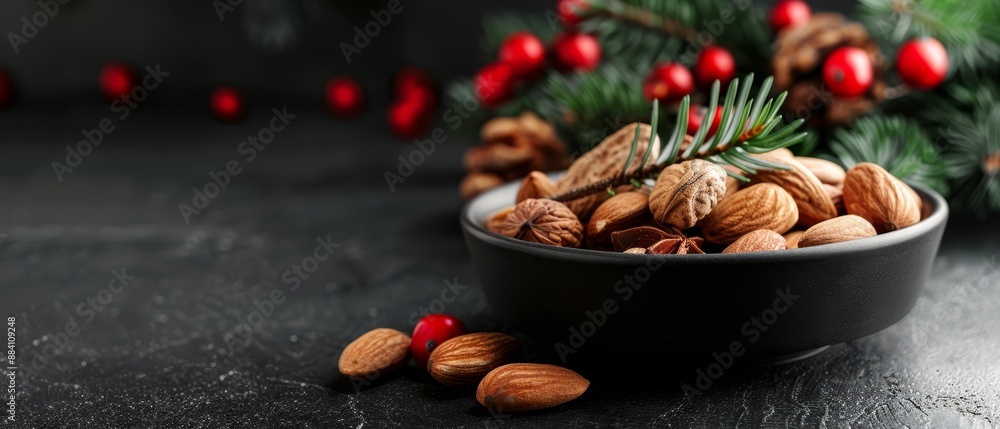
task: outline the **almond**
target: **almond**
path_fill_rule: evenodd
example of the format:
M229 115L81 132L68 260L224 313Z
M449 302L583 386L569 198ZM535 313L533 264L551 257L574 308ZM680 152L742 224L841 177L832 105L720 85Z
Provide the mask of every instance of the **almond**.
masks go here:
M866 220L858 216L852 215L846 215L825 221L811 227L803 233L798 242L798 248L814 247L819 245L835 243L870 237L877 235L875 228Z
M648 249L639 247L633 247L635 248L630 248L623 251L623 253L630 254L646 254Z
M870 222L878 233L893 231L913 225L920 221L920 201L914 198L914 192L880 166L876 164L864 162L856 165L847 172L843 190L843 200L847 213L859 216Z
M721 201L718 205L705 219L702 229L704 238L710 242L722 245L730 244L746 234L759 229L769 229L780 234L788 231L795 225L799 217L795 201L789 193L777 185L769 183L761 183L741 190Z
M558 406L579 397L588 389L590 382L572 370L552 365L542 364L520 363L504 365L490 372L479 384L476 396L478 402L488 408L498 413L536 410Z
M786 242L786 249L795 249L799 248L798 244L802 235L806 232L802 230L787 232L783 237Z
M409 361L411 337L397 330L385 328L379 328L368 332L356 339L346 347L341 354L338 365L341 373L352 378L361 378L370 380L380 375L401 367Z
M557 194L557 185L548 176L541 172L537 171L533 171L526 176L522 182L516 195L516 202L518 203L527 199L532 198L536 199L543 198L548 198Z
M771 230L765 229L756 230L744 235L721 252L725 254L734 253L741 253L758 252L778 250L783 250L787 248L787 244L785 238L781 235Z
M511 360L522 342L507 334L492 332L483 332L463 335L450 339L437 346L431 353L428 363L428 370L433 378L444 385L453 386L472 384L478 382L489 372Z
M791 170L759 170L756 175L751 176L752 182L765 182L777 184L786 190L795 200L799 215L798 223L807 227L837 216L837 210L824 188L823 183L808 169L793 158L769 154L755 156L768 161L783 164L789 166Z
M649 197L643 193L635 192L627 192L617 194L601 204L594 212L587 225L587 236L594 244L610 244L611 233L622 230L642 225L649 216Z
M839 165L833 162L824 159L808 157L796 157L794 159L811 171L822 183L837 186L843 184L846 176L846 171Z

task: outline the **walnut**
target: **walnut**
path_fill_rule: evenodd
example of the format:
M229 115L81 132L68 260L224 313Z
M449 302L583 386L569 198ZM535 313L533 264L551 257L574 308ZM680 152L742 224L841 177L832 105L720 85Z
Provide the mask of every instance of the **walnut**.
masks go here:
M565 145L556 134L553 125L526 111L518 117L497 117L487 122L481 129L482 143L467 150L463 160L464 167L467 172L467 182L471 176L487 174L497 177L498 181L489 182L478 180L479 187L463 187L463 198L469 199L482 192L497 186L503 182L520 179L532 171L550 171L562 169L566 166L566 154Z
M672 226L682 230L693 227L701 219L709 214L716 205L727 193L726 170L720 166L704 160L696 159L672 165L663 170L659 175L649 200L650 209L655 220L662 224Z
M513 210L498 227L497 232L502 235L527 241L563 247L580 247L583 234L583 226L574 213L562 203L546 199L527 199L517 204Z

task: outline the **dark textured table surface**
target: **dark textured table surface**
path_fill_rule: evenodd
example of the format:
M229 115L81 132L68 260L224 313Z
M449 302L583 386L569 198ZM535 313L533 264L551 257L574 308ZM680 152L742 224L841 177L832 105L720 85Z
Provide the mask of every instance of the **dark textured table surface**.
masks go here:
M392 192L382 176L414 147L389 140L380 122L336 123L321 112L304 109L251 163L237 150L241 141L269 122L264 108L241 125L219 126L197 113L150 112L126 121L59 183L50 163L66 159L64 145L78 140L80 129L98 124L92 111L69 112L68 119L26 126L39 112L15 112L4 117L0 191L6 207L0 214L0 311L16 318L18 361L16 407L19 427L467 427L490 426L585 427L615 425L645 427L999 427L1000 419L1000 223L984 224L953 216L930 279L909 317L874 335L834 347L811 359L777 366L747 366L726 375L700 396L684 396L680 383L694 377L694 367L667 365L641 372L612 359L582 398L551 411L512 416L492 416L475 402L471 391L441 388L412 365L394 377L358 391L337 373L336 361L345 344L378 325L409 331L411 315L431 305L451 281L468 287L442 309L460 317L474 330L503 329L485 302L457 224L460 153L470 140L457 131ZM179 209L232 159L242 171L187 224ZM337 243L311 274L285 274L314 254L318 240ZM300 277L294 291L283 276ZM282 299L268 301L277 289Z

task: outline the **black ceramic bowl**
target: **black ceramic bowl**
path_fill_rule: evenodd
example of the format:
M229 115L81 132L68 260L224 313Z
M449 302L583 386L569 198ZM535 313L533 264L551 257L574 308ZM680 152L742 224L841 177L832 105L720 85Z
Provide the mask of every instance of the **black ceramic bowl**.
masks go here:
M468 248L488 300L497 317L509 327L543 344L549 343L560 357L566 358L614 352L648 357L695 358L729 350L766 359L801 354L872 334L899 321L912 309L928 276L946 224L949 209L942 196L923 186L913 185L923 200L924 219L914 226L866 239L796 250L738 254L679 255L639 255L555 247L517 240L488 232L482 225L487 215L513 203L518 183L510 183L480 195L462 209L461 222Z

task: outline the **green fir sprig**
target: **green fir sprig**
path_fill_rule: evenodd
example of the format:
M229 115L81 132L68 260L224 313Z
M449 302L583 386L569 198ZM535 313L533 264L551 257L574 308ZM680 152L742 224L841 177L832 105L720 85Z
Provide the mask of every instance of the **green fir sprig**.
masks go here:
M734 166L748 174L755 174L757 170L788 169L785 165L771 162L751 156L790 146L805 140L808 133L797 131L804 121L800 119L779 127L784 122L779 112L786 95L783 91L776 99L767 97L773 81L771 77L766 78L755 98L748 98L753 82L753 74L749 74L742 83L738 77L730 83L721 111L721 122L714 137L707 137L708 124L712 123L719 100L720 85L719 81L714 82L711 90L709 109L702 123L707 125L699 128L686 148L681 145L687 135L687 114L690 101L689 95L682 99L674 129L654 164L646 165L655 144L659 144L657 129L659 117L659 102L653 102L652 133L641 163L642 168L629 169L639 141L639 128L632 142L630 153L620 174L557 195L551 198L558 201L567 201L616 188L621 185L639 182L649 178L655 179L662 170L670 165L694 159L703 159L714 163ZM732 176L743 181L749 181L743 175L726 171Z

